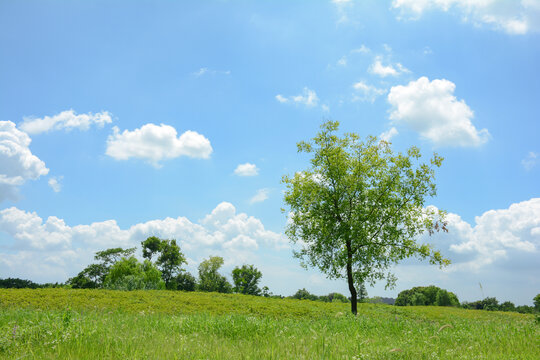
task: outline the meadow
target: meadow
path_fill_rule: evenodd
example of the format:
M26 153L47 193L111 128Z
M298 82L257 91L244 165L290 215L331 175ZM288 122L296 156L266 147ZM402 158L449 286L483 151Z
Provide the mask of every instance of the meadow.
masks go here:
M315 302L306 300L276 299L251 296L213 293L169 291L122 291L55 289L1 289L0 294L0 359L540 359L540 325L535 315L435 307L401 307L378 304L359 304L359 313L356 317L349 314L349 304Z

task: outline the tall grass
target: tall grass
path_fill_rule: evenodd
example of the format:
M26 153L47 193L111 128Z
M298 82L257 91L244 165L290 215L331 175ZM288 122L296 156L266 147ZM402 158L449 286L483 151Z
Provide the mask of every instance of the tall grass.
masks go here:
M75 291L51 289L34 293L18 290L0 291L0 358L13 359L280 359L540 359L540 327L531 316L521 314L463 310L450 308L420 307L399 308L386 305L360 304L357 318L347 313L347 304L327 304L308 301L257 298L248 296L200 293ZM221 305L206 309L205 304L215 301ZM167 308L165 298L170 303Z

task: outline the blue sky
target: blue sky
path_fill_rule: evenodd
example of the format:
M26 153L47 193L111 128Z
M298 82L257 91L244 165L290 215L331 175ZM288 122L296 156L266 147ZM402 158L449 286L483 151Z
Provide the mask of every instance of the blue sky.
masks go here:
M329 281L317 270L301 270L285 237L281 177L307 168L309 158L296 152L296 142L314 137L324 119L340 120L342 131L387 137L397 152L416 144L427 157L435 151L446 159L437 174L438 196L427 203L449 211L450 233L429 238L454 263L444 270L410 259L394 269L399 281L395 289L385 290L383 283L367 289L370 295L393 296L411 286L435 284L455 292L461 300L475 300L487 295L528 305L540 290L540 118L540 0L507 1L435 0L286 2L172 1L0 1L0 277L20 277L40 281L65 281L91 262L94 251L117 246L135 246L150 235L178 239L195 275L198 262L212 254L225 257L225 273L244 263L254 263L263 273L262 283L278 294L289 295L301 287L322 295L335 290L347 294L345 281Z

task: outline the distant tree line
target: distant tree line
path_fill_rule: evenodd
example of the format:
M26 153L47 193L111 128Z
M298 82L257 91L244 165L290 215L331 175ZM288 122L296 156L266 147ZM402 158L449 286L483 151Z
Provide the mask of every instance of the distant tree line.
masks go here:
M263 274L253 265L245 265L235 268L232 272L233 285L219 271L224 263L223 257L211 256L200 263L198 270L198 279L181 267L187 263L184 255L175 240L161 239L157 237L150 237L141 242L142 248L143 261L138 260L134 255L136 248L113 248L97 252L94 258L97 262L86 267L76 276L68 280L67 284L73 288L97 288L121 290L144 290L161 289L191 291L200 291L230 293L238 293L252 295L270 295L267 287L260 289L258 285Z
M65 284L53 283L49 283L41 284L35 283L31 281L18 278L7 278L5 279L0 279L0 288L14 288L18 289L27 288L31 289L44 288L48 288L65 287Z
M509 301L501 303L494 297L488 297L482 300L478 300L473 302L464 302L460 303L456 295L453 293L432 285L424 287L416 287L400 292L395 302L396 306L447 306L460 307L466 309L496 311L510 311L522 313L531 313L540 312L540 294L536 295L533 300L534 306L521 305L517 306Z

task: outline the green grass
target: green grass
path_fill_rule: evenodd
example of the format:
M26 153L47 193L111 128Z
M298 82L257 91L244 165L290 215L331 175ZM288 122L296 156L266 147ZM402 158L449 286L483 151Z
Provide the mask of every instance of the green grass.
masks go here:
M316 302L209 293L190 293L159 291L125 292L93 290L40 289L36 290L0 290L0 358L11 359L275 359L540 359L540 326L532 315L432 307L396 307L384 305L360 304L358 317L348 314L348 304L330 304Z

